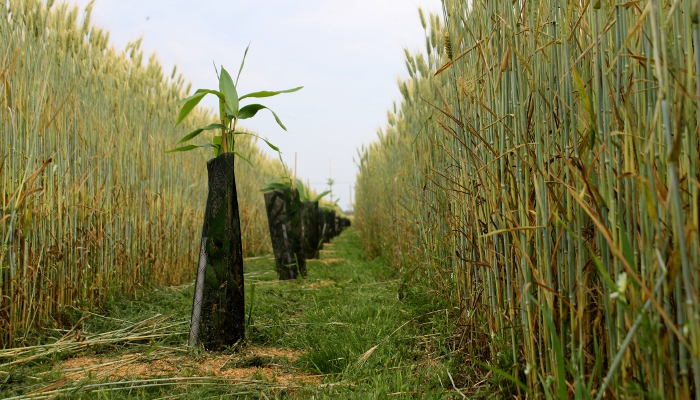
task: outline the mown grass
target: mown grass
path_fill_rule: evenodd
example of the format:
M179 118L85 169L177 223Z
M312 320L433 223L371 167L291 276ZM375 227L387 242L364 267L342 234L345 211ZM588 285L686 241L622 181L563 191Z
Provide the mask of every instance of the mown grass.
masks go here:
M401 280L383 259L367 260L362 253L357 233L350 228L322 253L321 260L309 260L309 279L279 282L274 271L274 260L267 257L246 260L246 305L250 318L247 335L247 343L225 351L232 358L227 368L258 368L260 372L251 377L252 383L209 382L207 386L188 383L168 386L131 388L145 383L124 383L119 390L97 390L88 386L105 382L105 378L87 378L74 385L74 391L61 394L70 398L144 398L151 399L173 396L180 398L230 397L241 398L398 398L442 398L456 395L447 372L455 377L455 368L461 363L451 357L453 322L447 319L444 304L433 295L417 287L402 291L401 300L397 295ZM137 354L144 359L175 357L185 355L186 337L194 285L139 292L136 298L117 297L109 299L100 313L91 315L80 324L82 335L117 331L125 326L125 321L142 321L158 315L172 316L168 321L181 323L164 339L88 348L79 354L112 359ZM50 386L63 377L58 371L62 361L77 354L64 354L21 365L0 376L0 397L18 396ZM315 384L280 385L267 379L261 371L272 365L293 374L317 375ZM187 355L179 368L168 378L191 377L196 374L191 367L210 355L200 350ZM282 357L250 355L245 348L274 348L300 351L300 356L292 361ZM126 382L148 377L127 376L120 378ZM360 363L361 358L375 345L376 349ZM76 321L85 316L76 311L72 316Z

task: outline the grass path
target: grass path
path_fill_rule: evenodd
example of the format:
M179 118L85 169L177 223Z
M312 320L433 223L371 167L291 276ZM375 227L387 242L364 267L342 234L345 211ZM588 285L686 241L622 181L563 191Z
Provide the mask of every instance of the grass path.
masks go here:
M43 343L59 343L51 347L27 349L22 353L0 352L0 361L4 366L0 368L0 398L19 396L110 399L115 398L155 399L160 398L239 398L262 399L285 398L461 398L453 388L448 373L456 363L449 353L451 325L441 304L432 296L416 288L405 290L401 301L397 296L400 279L379 259L369 261L363 257L356 231L348 229L322 252L321 259L308 261L309 279L281 282L277 280L272 259L266 257L246 260L245 267L247 313L250 317L246 342L219 353L185 352L193 285L141 292L137 299L114 298L97 314L74 312L74 329L49 331Z

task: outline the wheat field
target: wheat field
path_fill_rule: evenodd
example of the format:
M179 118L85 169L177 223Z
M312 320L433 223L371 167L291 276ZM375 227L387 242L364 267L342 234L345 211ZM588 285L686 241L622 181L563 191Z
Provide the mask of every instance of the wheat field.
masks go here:
M356 222L368 254L386 256L410 278L431 285L452 305L459 317L457 339L450 350L466 355L467 385L476 383L488 373L500 382L501 398L530 396L540 398L700 398L700 327L698 294L700 269L698 131L700 84L700 44L697 3L686 0L663 2L652 0L623 2L554 0L502 2L443 0L441 14L420 13L426 41L426 49L406 52L407 77L398 81L403 98L388 112L388 124L378 132L378 140L358 151Z
M171 285L189 281L194 275L207 188L206 162L212 154L204 151L178 155L165 155L185 133L216 119L208 110L200 109L191 119L175 128L177 101L189 94L190 86L176 69L164 72L154 53L147 60L140 48L140 39L129 44L122 52L109 45L109 33L90 23L90 7L79 20L77 8L34 0L14 0L0 3L0 199L2 203L0 269L0 348L18 345L30 338L36 328L64 325L64 316L73 309L94 309L115 292L130 294L148 285ZM285 167L276 159L267 157L247 135L236 141L236 150L253 164L238 160L236 166L244 256L254 256L272 252L260 188L272 179L285 175Z

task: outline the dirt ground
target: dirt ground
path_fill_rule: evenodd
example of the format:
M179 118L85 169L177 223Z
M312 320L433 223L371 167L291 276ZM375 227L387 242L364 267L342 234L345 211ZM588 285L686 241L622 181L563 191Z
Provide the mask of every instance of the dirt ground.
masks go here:
M319 383L322 377L298 370L288 364L296 361L303 352L295 350L280 349L269 347L248 347L242 351L231 354L209 354L193 357L168 351L155 352L151 354L124 354L117 357L83 356L74 357L61 362L57 368L67 380L76 381L89 377L114 381L130 378L149 378L175 376L202 376L228 378L235 380L265 380L283 385L314 385Z

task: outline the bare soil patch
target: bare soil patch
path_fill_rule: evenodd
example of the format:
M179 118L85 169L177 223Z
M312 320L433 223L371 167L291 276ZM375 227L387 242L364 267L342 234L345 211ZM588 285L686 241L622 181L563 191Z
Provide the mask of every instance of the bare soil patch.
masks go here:
M308 287L314 289L329 286L335 284L336 284L336 282L332 280L322 280L324 281L319 281L311 283Z
M196 357L168 351L149 355L137 354L127 354L116 357L80 356L68 359L59 364L58 369L67 380L76 381L90 377L110 381L116 381L124 379L182 376L204 376L226 378L240 380L244 379L265 380L283 385L300 384L320 384L321 377L297 369L289 364L297 360L303 351L265 347L249 347L232 354L205 353Z
M332 258L327 258L315 260L327 265L329 264L341 262L345 261L345 259L343 258L336 258L330 257Z

